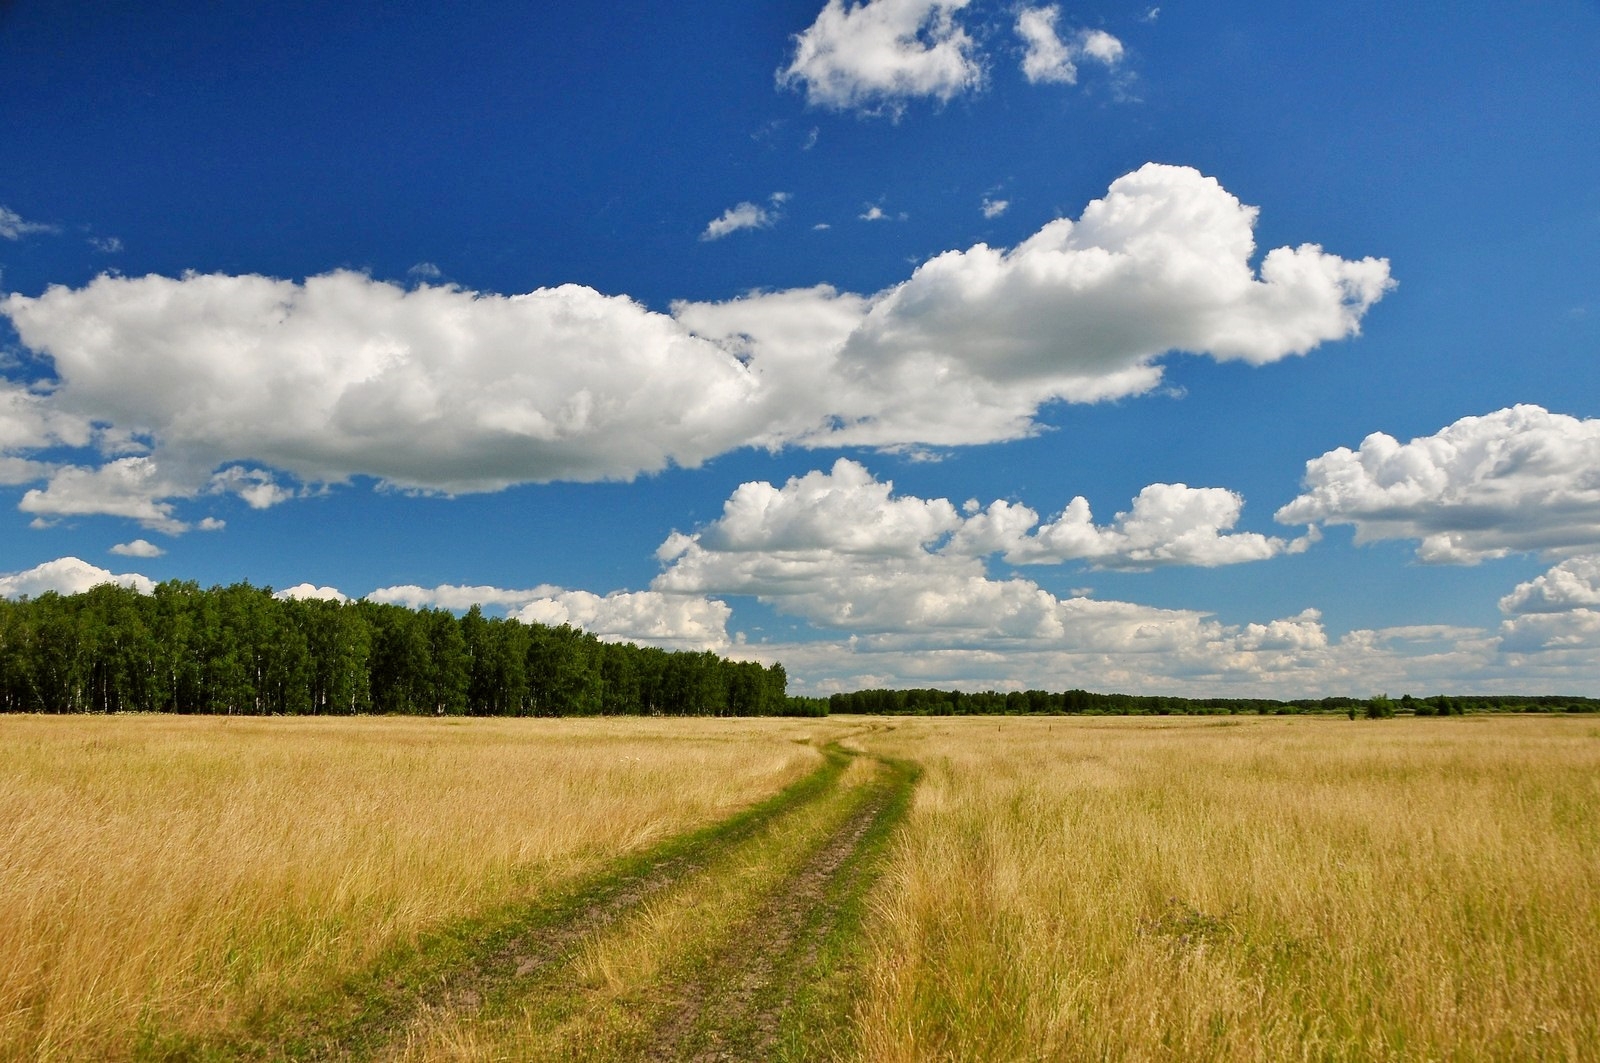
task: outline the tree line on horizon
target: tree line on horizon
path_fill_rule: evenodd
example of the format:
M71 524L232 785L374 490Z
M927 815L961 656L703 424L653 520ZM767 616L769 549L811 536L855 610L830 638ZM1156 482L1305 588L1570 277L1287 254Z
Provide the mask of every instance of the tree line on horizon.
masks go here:
M72 596L51 592L15 601L0 600L0 711L54 713L150 712L259 715L392 714L516 716L657 715L762 716L815 713L818 706L788 697L783 666L730 660L706 651L678 651L605 641L567 625L555 627L485 616L476 605L460 616L444 610L372 602L282 599L247 583L201 589L196 583L172 580L159 584L147 595L109 582Z
M822 697L789 696L783 665L730 660L708 651L678 651L606 641L567 625L555 627L487 616L475 605L463 614L360 600L282 599L247 583L201 589L197 583L171 580L146 595L108 582L83 593L0 601L0 712L101 713L128 711L248 715L379 714L518 716L657 715L667 716L982 715L1145 715L1342 713L1373 718L1496 712L1600 712L1600 698L1541 695L1451 695L1313 699L1193 698L1070 691L980 691L877 688Z
M1286 700L1243 698L1196 698L1099 693L1076 689L1053 693L1044 690L963 692L955 690L879 688L831 695L826 701L829 713L879 715L1177 715L1341 713L1353 717L1381 718L1404 714L1420 716L1445 716L1479 712L1600 712L1600 699L1561 695L1435 695L1419 699L1408 694L1394 700L1383 694L1370 698L1331 697Z

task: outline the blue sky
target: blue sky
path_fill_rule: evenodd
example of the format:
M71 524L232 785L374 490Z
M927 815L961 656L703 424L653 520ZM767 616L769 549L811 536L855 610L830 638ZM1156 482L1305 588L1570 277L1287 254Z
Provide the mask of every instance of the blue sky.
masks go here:
M885 684L1300 696L1478 690L1600 692L1600 144L1600 5L1001 4L978 0L661 4L64 4L0 3L0 586L9 595L176 578L500 612L623 638L785 662L798 693Z

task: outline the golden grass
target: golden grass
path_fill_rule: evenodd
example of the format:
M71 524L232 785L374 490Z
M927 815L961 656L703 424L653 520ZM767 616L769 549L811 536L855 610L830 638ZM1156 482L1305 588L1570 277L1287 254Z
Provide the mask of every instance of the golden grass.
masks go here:
M248 1010L316 992L394 944L442 923L550 888L619 854L721 817L775 791L817 766L818 752L803 742L826 721L284 719L0 716L0 1059L112 1059L135 1053L142 1032L199 1034L226 1028Z
M867 751L919 761L926 770L875 901L869 991L860 1001L856 1042L866 1060L1600 1059L1600 725L1580 717L1363 720L1312 718L900 720L873 734L851 721L54 718L0 716L0 1059L118 1059L136 1053L142 1033L227 1031L251 1009L315 995L391 946L441 924L552 888L622 853L731 814L816 768L819 754L803 740L844 737ZM651 902L589 945L568 973L574 994L484 1023L441 1012L408 1031L414 1058L631 1051L694 968L840 809L848 787Z
M870 748L920 761L927 770L878 902L872 992L859 1008L861 1055L872 1061L985 1060L1600 1059L1600 730L1592 721L1564 718L1406 719L1376 722L1308 718L1158 720L909 720Z

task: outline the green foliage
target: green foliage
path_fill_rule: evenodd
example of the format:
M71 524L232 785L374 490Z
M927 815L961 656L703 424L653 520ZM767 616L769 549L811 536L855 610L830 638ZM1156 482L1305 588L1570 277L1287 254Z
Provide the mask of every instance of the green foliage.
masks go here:
M1396 711L1395 704L1385 695L1380 695L1369 700L1365 710L1366 719L1379 719L1394 718Z
M783 666L726 660L708 652L677 652L602 641L571 626L550 627L485 616L476 605L459 618L449 612L376 603L284 600L246 583L203 590L192 582L168 581L147 596L109 583L77 595L48 594L15 602L0 600L0 711L60 713L124 711L247 714L599 715L608 714L761 716L826 712L826 701L787 698Z

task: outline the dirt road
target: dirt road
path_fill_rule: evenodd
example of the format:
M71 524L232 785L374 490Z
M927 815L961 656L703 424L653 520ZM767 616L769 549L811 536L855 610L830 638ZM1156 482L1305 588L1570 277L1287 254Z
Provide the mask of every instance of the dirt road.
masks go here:
M289 1012L252 1018L245 1032L209 1045L165 1046L151 1058L314 1060L548 1059L745 1060L838 1058L849 1050L850 1010L864 966L864 903L915 781L914 769L831 744L819 770L753 809L630 858L556 896L461 923L353 978L334 995Z

